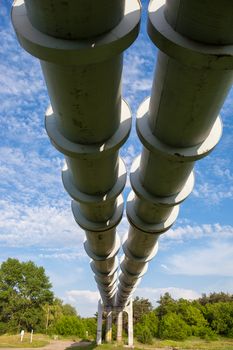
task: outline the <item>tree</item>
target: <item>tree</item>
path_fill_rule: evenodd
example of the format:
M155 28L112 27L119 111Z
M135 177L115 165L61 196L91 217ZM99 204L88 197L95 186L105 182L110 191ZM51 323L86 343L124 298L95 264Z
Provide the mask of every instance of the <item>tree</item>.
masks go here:
M85 332L86 332L84 324L80 317L74 316L62 316L56 323L55 327L56 331L56 333L65 336L70 335L74 335L80 337L80 338L84 338L86 334Z
M156 312L160 319L165 315L172 312L175 313L177 309L177 303L171 296L167 291L163 296L160 296L160 299L156 302L160 305L156 308Z
M153 309L151 302L148 299L136 297L133 301L133 320L134 324L135 324L140 321L141 317L146 314L152 311Z
M205 305L209 303L212 304L220 302L232 302L233 300L233 295L226 293L222 292L218 293L212 292L214 293L210 293L208 297L205 293L203 293L201 298L198 299L198 301L201 305Z
M51 290L52 285L46 275L43 267L38 267L31 261L25 262L21 262L18 260L9 258L7 261L3 262L0 268L0 323L3 323L7 325L7 330L16 332L23 328L26 330L36 329L40 330L45 327L45 317L43 307L46 303L50 304L53 300L53 293Z
M169 313L162 317L162 318L159 325L159 337L162 339L185 340L184 339L191 335L191 330L190 328L180 316L174 313Z
M77 312L75 308L75 307L72 306L72 305L65 303L67 304L62 305L62 312L64 316L77 316Z
M232 337L233 335L233 302L220 302L216 303L212 303L206 304L206 317L211 327L216 333L220 335Z
M154 311L152 311L142 316L140 322L137 323L134 328L135 336L136 336L138 341L149 344L152 343L152 339L158 336L158 330L159 320Z

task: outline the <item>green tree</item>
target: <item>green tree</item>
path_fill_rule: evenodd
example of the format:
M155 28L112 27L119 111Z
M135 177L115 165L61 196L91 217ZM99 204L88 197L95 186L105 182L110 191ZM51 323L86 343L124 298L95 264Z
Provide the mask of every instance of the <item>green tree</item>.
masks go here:
M174 313L166 313L168 314L164 315L160 321L159 326L159 337L162 339L185 340L184 339L191 335L191 330L190 328L180 316Z
M214 292L212 294L211 292L208 296L204 293L203 292L202 297L198 299L198 301L201 305L205 305L211 303L209 304L214 304L220 302L233 302L233 295L226 293L222 292L218 293Z
M158 330L159 320L157 316L154 311L152 311L142 316L140 322L137 323L134 328L134 332L137 339L139 341L142 343L146 343L148 344L152 343L152 339L158 336Z
M83 338L86 336L86 332L84 323L80 317L74 316L63 316L56 322L55 329L57 334L65 336L72 335L79 336L77 337Z
M206 315L205 315L211 327L217 334L225 336L229 336L232 337L233 335L233 302L217 302L219 303L206 304Z
M135 324L140 321L141 317L146 314L152 311L153 309L151 302L148 299L136 297L133 301L133 320L134 324Z
M77 312L75 308L75 307L72 306L72 305L65 303L67 304L62 305L62 312L64 316L77 316Z
M210 328L206 319L205 319L203 314L199 308L189 301L184 299L179 299L177 303L177 314L181 316L184 321L191 327L192 335L197 336L199 336L203 338L211 339L215 338L215 334Z
M138 341L144 344L152 344L153 342L153 338L150 330L147 325L141 323L137 323L135 327L134 328L134 333Z
M156 308L156 312L158 316L160 319L165 315L169 313L175 313L177 309L177 303L171 296L167 291L163 296L160 296L160 299L156 302L160 305Z
M18 260L9 258L7 261L3 262L0 268L0 323L7 325L7 331L19 331L21 327L26 330L34 329L35 330L40 330L44 328L45 324L43 306L47 303L52 303L53 299L53 293L51 290L52 285L46 275L43 267L38 267L31 261L25 262L21 262Z
M88 336L94 338L95 338L97 329L97 320L93 317L91 318L84 318L83 321L84 326L85 330L86 331L88 332Z

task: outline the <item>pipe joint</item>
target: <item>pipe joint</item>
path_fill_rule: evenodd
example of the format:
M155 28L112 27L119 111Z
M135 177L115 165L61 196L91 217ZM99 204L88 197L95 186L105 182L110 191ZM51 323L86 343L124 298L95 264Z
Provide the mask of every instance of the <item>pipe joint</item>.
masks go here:
M167 21L164 14L165 5L165 0L160 1L152 0L149 5L148 28L148 33L152 41L158 48L169 56L177 60L182 64L192 66L201 69L203 68L217 70L233 70L233 45L221 45L207 44L196 41L182 35L175 31Z

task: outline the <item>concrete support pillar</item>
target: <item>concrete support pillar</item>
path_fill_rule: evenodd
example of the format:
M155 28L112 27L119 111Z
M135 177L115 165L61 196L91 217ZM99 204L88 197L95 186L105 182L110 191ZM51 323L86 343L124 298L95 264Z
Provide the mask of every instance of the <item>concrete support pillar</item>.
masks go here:
M96 344L99 345L101 345L102 341L102 323L103 309L103 305L101 300L99 300L98 305L98 312L97 327Z
M135 161L131 169L130 179L133 191L129 196L127 202L127 214L130 224L127 240L124 244L125 257L121 265L122 274L117 294L117 306L124 305L128 302L136 278L140 279L147 266L148 262L157 252L153 253L160 235L168 230L175 221L179 212L179 204L186 199L191 192L194 185L194 177L193 168L196 161L208 155L214 148L220 139L222 131L222 125L219 112L233 81L233 54L232 50L233 36L229 29L233 16L233 7L231 2L227 1L221 2L209 0L205 1L199 0L151 0L149 5L148 28L148 33L152 41L159 49L153 84L150 98L146 99L138 109L136 125L137 132L143 146L142 153Z
M117 314L117 343L122 343L122 339L123 323L123 311L119 311Z
M128 345L129 347L133 347L133 302L131 297L130 300L128 304L125 309L128 315Z
M41 0L15 0L12 9L12 21L19 41L23 48L35 57L39 58L50 98L51 104L46 113L45 122L47 132L52 144L65 155L66 165L62 172L62 179L65 188L72 198L72 210L76 221L86 234L85 250L92 260L91 267L95 274L104 305L113 305L115 300L117 260L116 255L121 244L116 233L116 226L120 222L123 212L123 199L121 195L126 181L126 168L119 156L119 150L128 137L131 126L131 112L126 102L121 97L121 82L124 50L130 46L138 35L140 16L140 2L136 0L87 0L83 1Z
M106 334L105 339L107 343L110 343L112 340L112 311L111 309L107 309L107 313L106 326Z

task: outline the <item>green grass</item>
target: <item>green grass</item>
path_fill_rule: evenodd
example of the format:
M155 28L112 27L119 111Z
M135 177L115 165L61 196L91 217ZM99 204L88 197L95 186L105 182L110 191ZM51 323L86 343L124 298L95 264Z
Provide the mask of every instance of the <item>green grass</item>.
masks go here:
M49 344L50 340L48 336L40 334L34 334L32 343L30 343L30 335L29 333L25 333L23 340L23 342L20 341L20 335L4 335L0 336L0 348L5 348L3 347L10 348L31 348L42 347L48 344Z
M73 346L69 348L65 349L68 350L83 350L81 349L90 350L96 349L101 350L126 350L126 347L122 346L119 346L114 343L112 344L102 344L101 346L97 346L94 342L91 343L87 345L81 346ZM141 350L140 348L136 347L134 347L134 350Z
M155 340L152 345L141 344L136 342L135 345L134 350L143 350L162 349L162 348L166 349L189 350L233 350L233 339L221 339L213 341L209 341L203 340L196 338L195 338L184 341L159 340ZM71 347L66 350L93 350L98 348L98 350L125 350L126 348L122 346L117 346L115 343L111 344L102 344L101 346L97 346L94 342L84 346Z
M199 338L190 338L190 339L183 341L161 340L155 340L153 344L154 345L141 345L140 348L143 349L168 348L173 348L181 350L214 350L233 350L233 339L229 339L221 338L217 340L212 341L210 340L203 340Z

